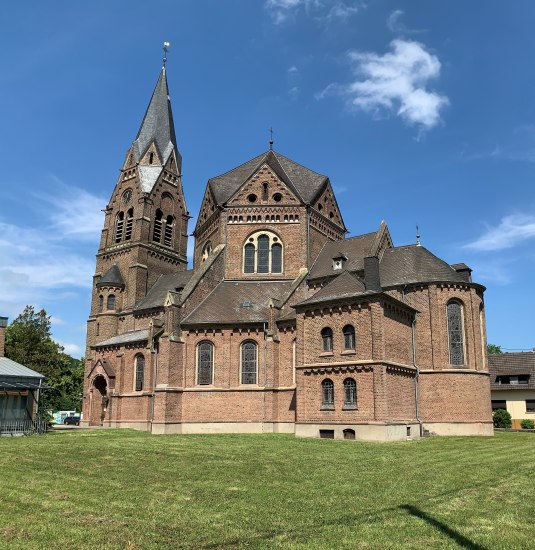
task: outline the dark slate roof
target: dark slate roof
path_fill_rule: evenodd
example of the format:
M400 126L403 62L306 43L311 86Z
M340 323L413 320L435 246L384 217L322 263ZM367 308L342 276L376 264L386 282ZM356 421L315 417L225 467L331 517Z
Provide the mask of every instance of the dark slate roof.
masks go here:
M332 276L338 273L332 269L332 261L334 257L345 256L347 259L344 265L345 269L351 271L364 270L364 257L368 256L376 235L376 231L366 234L338 241L328 241L324 246L310 270L309 279L315 279Z
M422 246L416 245L408 245L385 250L380 265L381 287L388 287L397 285L423 282L467 282L465 276L454 269L448 264L430 252Z
M270 150L223 174L210 179L208 183L216 200L219 205L226 203L253 174L263 163L267 163L274 171L304 203L310 203L329 179L325 176L317 173L301 165L274 151Z
M134 147L137 155L138 160L144 155L150 144L154 141L160 156L165 164L171 152L171 144L174 148L177 156L178 167L180 172L181 160L177 145L167 80L165 69L162 69L157 83L134 143Z
M145 329L143 330L131 331L118 335L96 344L90 347L94 348L111 346L144 341L148 340L149 329Z
M535 389L535 352L516 352L514 353L505 353L488 355L488 363L490 375L491 390L518 390ZM529 379L528 384L500 384L496 383L496 377L502 375L525 375L529 375Z
M124 287L125 283L119 268L117 264L113 264L100 279L97 286L115 286Z
M163 307L168 291L179 292L181 291L176 289L183 289L193 275L193 269L170 274L161 275L157 280L143 299L134 307L134 311L144 310Z
M293 285L291 281L264 282L256 281L222 281L207 297L198 307L183 320L182 325L192 324L259 323L267 322L269 318L269 304L271 299L281 299Z
M309 305L341 299L359 296L367 293L364 284L354 275L346 271L344 271L317 292L311 297L296 305Z

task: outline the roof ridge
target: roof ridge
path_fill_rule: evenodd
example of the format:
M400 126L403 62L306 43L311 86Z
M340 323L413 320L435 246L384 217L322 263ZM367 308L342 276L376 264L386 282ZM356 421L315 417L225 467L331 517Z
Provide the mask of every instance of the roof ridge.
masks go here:
M286 160L303 168L307 170L325 178L329 177L324 174L322 174L311 169L306 166L295 161L284 155L273 150L272 149L273 154L277 156L279 156Z
M267 156L267 152L256 156L252 158L233 168L232 168L225 172L212 177L208 179L208 183L218 178L220 178L237 170L241 168L247 164L263 156Z

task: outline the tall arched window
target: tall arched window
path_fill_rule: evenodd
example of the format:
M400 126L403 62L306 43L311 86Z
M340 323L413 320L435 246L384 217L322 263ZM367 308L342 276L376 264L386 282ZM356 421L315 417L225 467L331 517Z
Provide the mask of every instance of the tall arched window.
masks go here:
M107 299L107 310L115 310L116 308L116 299L114 294L110 294Z
M135 391L142 391L144 383L144 372L145 360L143 355L140 354L135 357L135 382L134 387Z
M164 234L164 245L167 246L172 246L173 234L173 216L169 215L166 219Z
M197 347L197 384L202 385L208 385L212 384L213 376L213 369L214 347L211 342L201 342Z
M324 327L321 332L322 342L322 348L323 352L332 352L333 350L333 332L331 328L329 327Z
M354 379L348 378L344 380L344 407L349 408L355 408L357 403L356 383Z
M120 212L117 214L116 221L116 227L115 242L117 243L121 241L123 236L124 218L124 212Z
M104 303L104 299L103 295L100 295L99 298L98 311L101 312L103 311Z
M351 325L347 325L343 327L344 343L344 350L355 350L355 328Z
M163 220L162 222L163 217L163 213L159 208L156 212L154 223L153 236L153 241L156 242L160 243L161 241Z
M458 366L465 364L463 314L463 308L461 303L456 300L450 300L447 305L447 316L448 328L449 346L450 364Z
M331 379L325 379L322 383L322 408L334 408L334 385Z
M132 208L128 210L126 218L125 235L125 240L130 240L132 236L133 222L133 208Z
M241 350L241 384L257 384L257 343L250 341L242 343Z
M282 273L283 269L283 246L278 236L271 232L267 231L259 231L249 237L244 245L243 254L243 273Z

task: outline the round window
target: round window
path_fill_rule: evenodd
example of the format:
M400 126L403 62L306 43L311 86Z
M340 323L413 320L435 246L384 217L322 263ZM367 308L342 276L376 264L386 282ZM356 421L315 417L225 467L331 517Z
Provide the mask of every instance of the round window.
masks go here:
M132 197L132 191L129 189L123 193L122 200L124 204L128 204L130 201Z
M247 196L247 200L252 203L256 202L257 198L258 197L254 194L250 194Z
M280 202L282 200L282 196L281 193L275 193L273 196L273 200L276 202Z

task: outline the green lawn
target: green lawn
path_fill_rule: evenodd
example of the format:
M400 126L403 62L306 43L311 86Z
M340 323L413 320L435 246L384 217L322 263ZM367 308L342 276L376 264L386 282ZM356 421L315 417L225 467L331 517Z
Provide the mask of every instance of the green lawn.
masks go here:
M22 549L207 548L409 548L416 549L439 548L508 549L535 548L535 435L527 433L501 433L492 438L431 438L419 441L387 444L299 439L284 435L156 436L125 430L82 430L22 438L0 438L0 548Z

